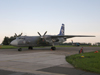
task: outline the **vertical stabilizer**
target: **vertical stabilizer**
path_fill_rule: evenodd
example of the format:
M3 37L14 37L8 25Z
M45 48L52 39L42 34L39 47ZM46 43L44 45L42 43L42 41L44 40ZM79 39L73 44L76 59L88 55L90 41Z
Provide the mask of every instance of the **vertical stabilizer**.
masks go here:
M64 35L65 31L64 32L65 28L64 30L64 24L62 24L60 31L61 32L57 35Z

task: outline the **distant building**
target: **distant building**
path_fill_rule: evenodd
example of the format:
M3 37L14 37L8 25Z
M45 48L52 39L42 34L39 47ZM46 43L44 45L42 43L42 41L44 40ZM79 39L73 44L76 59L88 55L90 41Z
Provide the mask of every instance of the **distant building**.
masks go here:
M98 43L95 43L95 45L100 46L100 42L96 42Z

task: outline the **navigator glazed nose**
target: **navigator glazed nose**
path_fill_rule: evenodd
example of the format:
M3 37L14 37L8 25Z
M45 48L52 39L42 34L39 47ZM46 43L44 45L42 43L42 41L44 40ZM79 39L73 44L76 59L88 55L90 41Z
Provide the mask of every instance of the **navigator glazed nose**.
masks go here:
M17 46L18 44L17 40L13 40L10 44L10 45Z

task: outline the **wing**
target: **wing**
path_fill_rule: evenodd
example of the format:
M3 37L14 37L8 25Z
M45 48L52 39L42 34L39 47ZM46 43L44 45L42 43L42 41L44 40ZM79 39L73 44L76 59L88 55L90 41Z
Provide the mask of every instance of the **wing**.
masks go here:
M58 35L49 36L52 38L62 38L60 37L64 38L63 37L69 38L78 37L94 37L96 36L84 35L64 35L62 36Z

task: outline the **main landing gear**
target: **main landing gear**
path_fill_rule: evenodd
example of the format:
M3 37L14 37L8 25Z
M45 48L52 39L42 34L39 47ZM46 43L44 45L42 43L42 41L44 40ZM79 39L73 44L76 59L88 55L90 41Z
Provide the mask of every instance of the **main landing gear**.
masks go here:
M28 47L29 50L33 50L33 47L31 46Z
M56 47L53 46L52 48L51 46L51 50L56 50Z
M33 47L31 46L28 47L29 50L33 50ZM18 51L22 51L22 48L18 48Z

